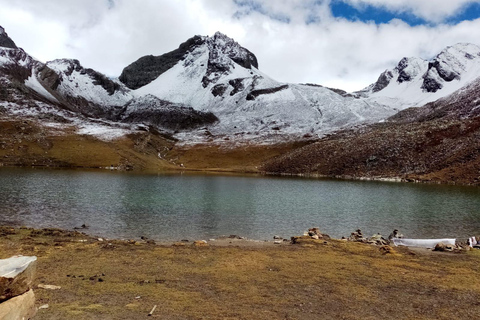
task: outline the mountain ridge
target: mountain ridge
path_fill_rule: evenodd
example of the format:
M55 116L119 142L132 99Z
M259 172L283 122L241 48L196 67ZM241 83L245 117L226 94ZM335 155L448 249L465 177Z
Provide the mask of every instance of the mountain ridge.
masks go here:
M184 168L183 161L192 169L220 168L235 163L235 170L246 170L242 162L250 162L249 170L280 173L307 174L348 177L398 177L428 181L455 181L479 184L475 171L480 170L478 156L480 101L480 48L472 44L459 44L448 47L430 61L419 58L404 58L393 68L382 73L376 82L360 92L350 93L317 85L278 82L259 70L255 55L225 35L218 33L211 37L196 36L181 44L179 48L159 57L142 58L126 67L124 81L110 78L95 70L83 67L77 59L58 59L42 64L16 45L1 28L0 33L8 47L0 47L0 121L8 130L0 131L0 164L79 165L78 158L93 166L115 163L120 168L139 168L163 166L171 168ZM77 141L89 153L76 150ZM260 161L269 159L261 170ZM103 160L101 152L110 155Z

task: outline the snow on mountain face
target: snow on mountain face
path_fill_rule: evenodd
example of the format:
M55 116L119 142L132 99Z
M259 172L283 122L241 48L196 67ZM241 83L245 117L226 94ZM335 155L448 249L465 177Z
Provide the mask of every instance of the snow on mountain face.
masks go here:
M316 133L322 133L340 128L344 126L366 121L377 121L393 114L393 109L375 102L366 103L358 99L343 96L329 89L319 86L279 83L258 70L258 61L252 53L221 33L217 33L212 37L204 37L189 48L178 62L152 81L133 91L136 96L152 95L161 99L190 106L197 110L213 112L219 119L219 123L208 129L215 135L267 135L275 134L300 135ZM144 66L145 74L153 66ZM145 58L142 58L130 66L143 62Z
M446 96L465 86L480 76L480 47L473 44L467 44L461 43L453 46L448 47L440 53L437 57L430 61L417 58L405 58L401 60L397 67L392 70L387 70L381 74L377 82L357 93L361 97L366 98L366 101L389 105L401 110L410 107L418 107Z
M61 59L47 62L46 66L55 71L59 74L60 82L56 90L63 96L75 98L81 98L104 107L115 107L122 106L132 99L129 89L122 84L109 79L102 74L90 69L82 67L78 60L66 59Z

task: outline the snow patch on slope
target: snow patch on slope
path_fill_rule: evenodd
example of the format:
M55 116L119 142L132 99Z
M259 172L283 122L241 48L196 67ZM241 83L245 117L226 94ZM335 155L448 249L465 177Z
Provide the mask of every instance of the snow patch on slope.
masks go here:
M103 106L122 106L124 105L133 98L129 90L116 80L116 83L122 88L110 94L89 75L83 67L82 67L73 60L62 59L47 62L48 67L61 74L62 80L57 90L63 95L67 95L73 97L80 97L100 105Z
M58 100L49 92L41 85L36 76L36 72L35 68L32 68L32 73L30 77L26 80L25 81L25 85L29 88L33 90L49 100L53 102L58 102Z
M109 141L117 139L122 137L133 132L130 128L124 128L112 127L108 125L104 124L92 123L82 123L79 127L76 134L94 136L99 139L105 141Z

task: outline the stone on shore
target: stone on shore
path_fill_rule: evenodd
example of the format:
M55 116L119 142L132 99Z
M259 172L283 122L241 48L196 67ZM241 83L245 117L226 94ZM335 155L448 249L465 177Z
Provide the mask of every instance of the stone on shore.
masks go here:
M32 285L34 277L36 262L37 258L33 256L16 256L6 259L0 259L0 302L23 294L32 288Z
M195 241L193 244L193 246L198 247L207 247L208 245L207 241L203 240L197 240L199 241Z
M325 244L325 242L323 239L319 239L311 238L313 237L306 235L308 236L303 236L291 237L291 244L306 245L310 245Z
M447 251L450 252L454 251L455 247L449 244L446 244L442 242L441 242L437 244L433 250L435 251L439 251L443 252Z
M36 313L35 302L35 298L33 290L26 291L27 292L3 302L0 305L0 319L5 320L15 320L28 319L33 318Z

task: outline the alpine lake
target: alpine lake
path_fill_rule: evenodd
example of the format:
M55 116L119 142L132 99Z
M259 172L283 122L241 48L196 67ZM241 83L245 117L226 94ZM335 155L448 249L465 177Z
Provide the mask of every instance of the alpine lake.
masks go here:
M407 237L416 238L455 238L462 240L480 233L480 187L474 187L385 182L353 181L248 175L231 175L180 173L148 174L111 171L68 170L52 170L21 168L0 168L0 224L4 225L43 228L49 227L71 229L85 225L89 228L82 231L100 237L127 239L137 239L142 236L159 241L198 240L233 235L259 240L273 239L274 234L285 238L297 235L312 227L319 227L322 232L336 238L347 237L356 229L361 229L365 237L380 233L386 237L393 229L397 229Z

